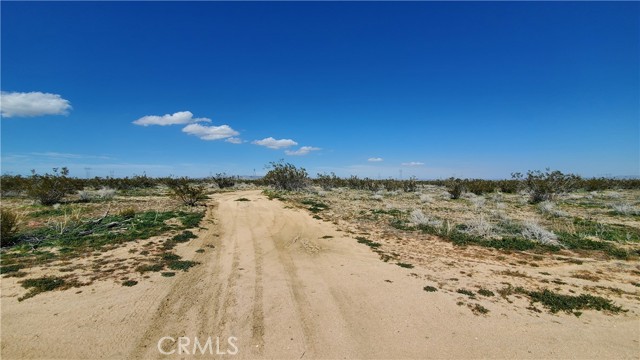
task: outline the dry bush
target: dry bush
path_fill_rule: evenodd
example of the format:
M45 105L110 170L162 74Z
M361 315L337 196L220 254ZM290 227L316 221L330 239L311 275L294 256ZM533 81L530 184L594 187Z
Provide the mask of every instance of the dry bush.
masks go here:
M544 245L559 245L557 235L552 232L547 230L543 227L537 223L529 220L530 221L525 221L524 226L522 232L523 237L527 239L536 241Z
M2 246L12 245L18 228L18 215L14 212L5 208L0 211L0 227L1 229L0 238L2 241Z
M185 177L181 177L183 178L169 179L165 182L171 191L173 196L183 202L184 205L191 206L196 206L199 201L206 199L205 192L205 186L202 184L198 184L192 185L189 179Z

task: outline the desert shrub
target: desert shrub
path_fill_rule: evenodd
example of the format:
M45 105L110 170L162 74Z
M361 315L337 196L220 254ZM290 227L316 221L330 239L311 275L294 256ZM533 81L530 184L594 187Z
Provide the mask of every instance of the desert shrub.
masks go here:
M97 191L97 194L100 199L107 200L111 199L115 196L116 190L105 187L102 187L101 189Z
M28 196L38 201L43 205L52 205L61 201L64 197L66 195L73 192L74 188L72 180L67 177L69 170L64 166L59 173L57 168L53 168L53 174L36 175L34 170L33 175L30 179L27 191Z
M481 216L470 220L466 223L467 227L465 231L470 234L484 238L489 238L494 236L494 229L493 225L489 222L485 220L483 216Z
M640 215L640 209L633 207L631 204L627 203L619 203L617 204L613 204L612 207L614 213L622 215Z
M450 195L451 199L459 199L464 192L465 190L465 185L462 179L452 177L446 181L446 185L447 191Z
M220 189L229 188L234 186L236 182L236 178L232 176L230 176L225 173L218 173L213 177L213 181L217 184Z
M126 208L119 211L119 215L125 219L130 219L135 217L135 213L136 213L135 209L131 207L127 208Z
M10 210L2 209L0 212L0 223L1 231L0 238L2 242L2 246L9 246L14 244L14 238L16 234L17 230L18 222L18 217L16 213Z
M404 191L407 192L415 192L417 189L418 183L416 178L415 177L411 177L411 178L402 182L402 186Z
M436 219L432 219L426 216L421 210L417 209L412 211L409 217L410 222L417 226L417 227L426 226L434 227L438 228L442 226L442 221Z
M542 201L544 202L540 202L538 206L541 212L549 216L556 217L565 217L569 215L567 213L557 209L554 203L550 201Z
M525 239L534 240L544 245L558 245L558 236L552 232L545 229L538 224L532 221L526 221L523 226L522 234Z
M325 190L330 190L341 185L341 179L336 176L333 172L330 174L322 174L318 173L316 178L314 181L314 183L320 186Z
M298 168L289 163L285 163L282 160L278 162L271 162L269 166L270 169L263 179L267 184L272 186L276 189L290 191L300 190L306 187L309 180L307 172L304 168Z
M91 194L87 191L83 190L79 190L78 193L79 201L82 202L90 202L92 199Z
M202 184L198 184L192 185L190 181L186 176L181 178L172 178L165 181L167 185L171 191L173 196L179 200L183 202L184 205L191 206L196 206L199 201L206 199L205 192L205 186Z
M564 174L559 171L550 171L548 168L543 172L539 170L533 171L528 171L526 177L520 173L513 173L512 178L521 182L522 186L530 195L530 202L535 204L540 202L553 200L558 194L572 191L578 188L581 178L573 174Z
M14 176L12 175L2 175L0 178L0 192L3 197L8 196L13 196L18 195L27 189L29 180L19 175Z

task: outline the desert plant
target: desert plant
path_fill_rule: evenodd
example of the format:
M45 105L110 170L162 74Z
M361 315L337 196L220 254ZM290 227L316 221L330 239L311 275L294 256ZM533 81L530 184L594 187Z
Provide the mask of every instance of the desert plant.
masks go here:
M129 208L125 208L119 211L119 216L123 217L125 219L131 219L135 217L136 212L134 208L130 207Z
M14 244L14 238L16 234L17 230L18 222L18 217L16 213L10 210L2 209L0 212L0 223L1 231L0 238L3 246L9 246Z
M217 184L220 189L229 188L234 186L236 182L236 178L232 176L230 176L225 173L218 173L213 177L213 181Z
M618 214L623 215L636 215L640 214L640 209L634 208L631 204L627 203L620 203L616 204L613 204L612 207L613 211Z
M82 202L90 202L92 199L91 194L87 191L83 190L79 190L78 193L79 201Z
M74 187L72 181L67 176L69 173L68 168L64 167L59 170L58 168L53 168L53 174L36 175L35 170L32 170L32 175L28 186L27 193L30 197L39 201L43 205L52 205L61 201L64 197L66 195L74 191Z
M545 229L537 223L533 221L526 221L523 228L522 233L523 237L530 240L534 240L544 245L558 245L558 236L552 232Z
M308 174L304 168L298 168L289 163L286 163L282 160L278 162L271 162L267 168L271 168L270 169L263 179L267 184L272 186L278 190L294 191L303 189L307 186L308 178Z
M465 191L465 187L464 183L461 179L452 177L446 181L446 185L447 191L450 195L451 199L459 199L461 196Z
M409 217L410 222L419 227L421 226L442 227L442 221L435 219L431 219L427 216L419 209L414 209L411 213Z
M186 176L181 178L171 178L166 181L167 186L169 187L171 191L173 196L181 201L188 206L196 206L199 201L206 199L205 192L205 186L202 184L198 184L192 185L190 181Z
M494 228L492 224L484 219L484 215L471 220L467 222L467 228L465 231L470 234L484 238L488 238L494 236Z
M550 201L542 201L544 202L540 202L538 206L541 212L547 215L555 217L565 217L569 215L567 213L557 209L554 203Z
M105 187L102 187L101 189L97 191L97 194L100 199L107 200L111 199L115 196L116 190Z
M530 197L530 202L535 204L544 201L553 200L558 194L568 192L576 189L581 181L579 176L572 174L564 174L559 171L552 171L548 168L543 172L539 170L533 171L528 171L526 177L520 173L513 173L512 178L521 182L522 186L528 193Z

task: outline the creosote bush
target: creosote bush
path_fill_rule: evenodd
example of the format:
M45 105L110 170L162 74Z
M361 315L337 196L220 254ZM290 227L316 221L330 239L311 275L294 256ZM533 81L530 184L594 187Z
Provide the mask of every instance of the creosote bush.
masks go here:
M452 177L452 178L448 179L446 183L446 187L448 192L450 195L451 199L459 199L461 196L465 191L465 185L462 179Z
M551 201L559 194L569 192L574 190L578 187L582 180L579 176L572 174L564 174L559 171L551 171L548 167L544 172L537 170L527 172L526 177L520 173L513 173L512 178L521 182L522 186L529 194L531 203L536 204L545 201Z
M188 177L183 177L181 178L169 179L165 182L171 191L173 196L181 201L188 206L196 206L199 201L206 199L205 192L205 186L202 184L196 184L192 185Z
M298 168L289 163L285 163L282 160L278 162L271 162L268 167L270 169L263 179L265 183L272 186L277 190L284 190L291 191L300 190L306 187L309 180L307 172L304 168Z
M49 206L59 202L68 194L76 190L72 179L67 177L69 171L65 166L59 170L58 168L53 168L53 174L37 175L33 169L32 172L32 176L28 184L27 192L28 196L38 201L43 205Z
M217 184L220 189L229 188L234 186L236 182L236 178L232 177L234 176L229 176L225 173L218 173L213 177L213 181Z
M3 246L12 245L15 234L16 236L18 221L18 217L16 213L12 211L6 209L2 209L0 213L0 219L1 231L0 238Z

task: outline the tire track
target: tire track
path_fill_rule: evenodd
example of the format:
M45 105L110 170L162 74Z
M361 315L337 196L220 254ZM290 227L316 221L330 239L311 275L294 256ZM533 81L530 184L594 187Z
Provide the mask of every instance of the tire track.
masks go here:
M252 232L253 246L254 244L255 268L254 296L252 314L252 344L257 347L257 351L260 356L263 352L264 348L264 334L265 330L263 302L263 253L261 245Z

